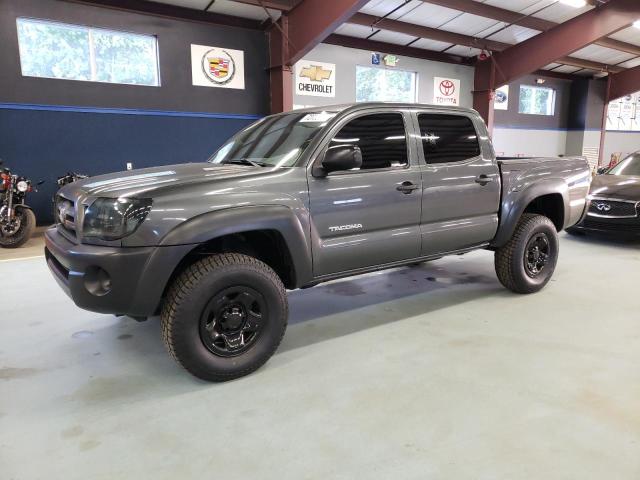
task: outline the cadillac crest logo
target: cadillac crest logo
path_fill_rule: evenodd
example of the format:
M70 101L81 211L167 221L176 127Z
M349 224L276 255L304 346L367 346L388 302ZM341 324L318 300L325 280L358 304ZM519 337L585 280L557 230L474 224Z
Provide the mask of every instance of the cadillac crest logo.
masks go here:
M233 56L226 50L214 48L207 51L202 57L202 69L205 76L213 83L219 85L225 85L232 81L236 72L236 65Z

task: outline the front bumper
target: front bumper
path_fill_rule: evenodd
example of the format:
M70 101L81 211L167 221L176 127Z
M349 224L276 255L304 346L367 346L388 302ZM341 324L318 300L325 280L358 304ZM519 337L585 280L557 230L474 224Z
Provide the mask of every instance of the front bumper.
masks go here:
M572 228L584 231L608 234L616 234L622 236L627 236L640 237L640 218L617 218L595 217L588 215L580 223Z
M193 247L192 245L183 245L167 247L149 247L123 248L75 244L64 237L54 227L45 232L45 255L48 266L59 285L78 307L95 312L127 315L144 317L153 315L157 312L165 288L178 264Z

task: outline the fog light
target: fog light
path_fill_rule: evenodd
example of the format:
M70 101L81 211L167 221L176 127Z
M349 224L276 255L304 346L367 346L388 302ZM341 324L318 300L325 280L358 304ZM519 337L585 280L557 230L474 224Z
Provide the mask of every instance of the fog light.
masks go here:
M96 266L92 266L87 269L84 276L84 281L85 287L92 295L99 296L103 296L107 294L111 291L111 279L108 273L103 269Z

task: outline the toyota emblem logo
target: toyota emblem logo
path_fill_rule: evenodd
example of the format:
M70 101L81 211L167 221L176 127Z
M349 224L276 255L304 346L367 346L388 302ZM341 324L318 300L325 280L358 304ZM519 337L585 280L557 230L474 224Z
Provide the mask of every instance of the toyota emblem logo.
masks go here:
M61 224L65 224L66 218L71 212L73 207L70 203L71 202L61 202L58 206L58 218Z
M440 83L439 88L440 92L445 96L452 96L455 91L455 87L454 83L450 80L444 80Z
M608 212L611 210L612 206L606 203L596 203L595 206L596 207L598 211L604 212Z

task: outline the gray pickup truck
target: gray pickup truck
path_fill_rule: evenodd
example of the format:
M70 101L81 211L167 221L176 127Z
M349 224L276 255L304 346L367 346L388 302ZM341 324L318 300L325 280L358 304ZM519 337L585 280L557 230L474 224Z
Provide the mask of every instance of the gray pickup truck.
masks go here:
M63 187L56 196L57 225L46 232L46 259L55 279L79 307L96 312L128 315L140 320L160 313L164 340L171 355L194 376L218 382L244 376L262 366L275 352L285 332L288 315L286 289L304 288L335 279L481 249L494 250L497 275L503 286L517 293L533 293L543 288L552 276L558 257L558 232L583 220L590 181L589 164L582 158L540 158L496 159L484 122L474 110L419 105L369 103L309 109L269 116L243 130L221 147L207 163L178 164L90 178Z

